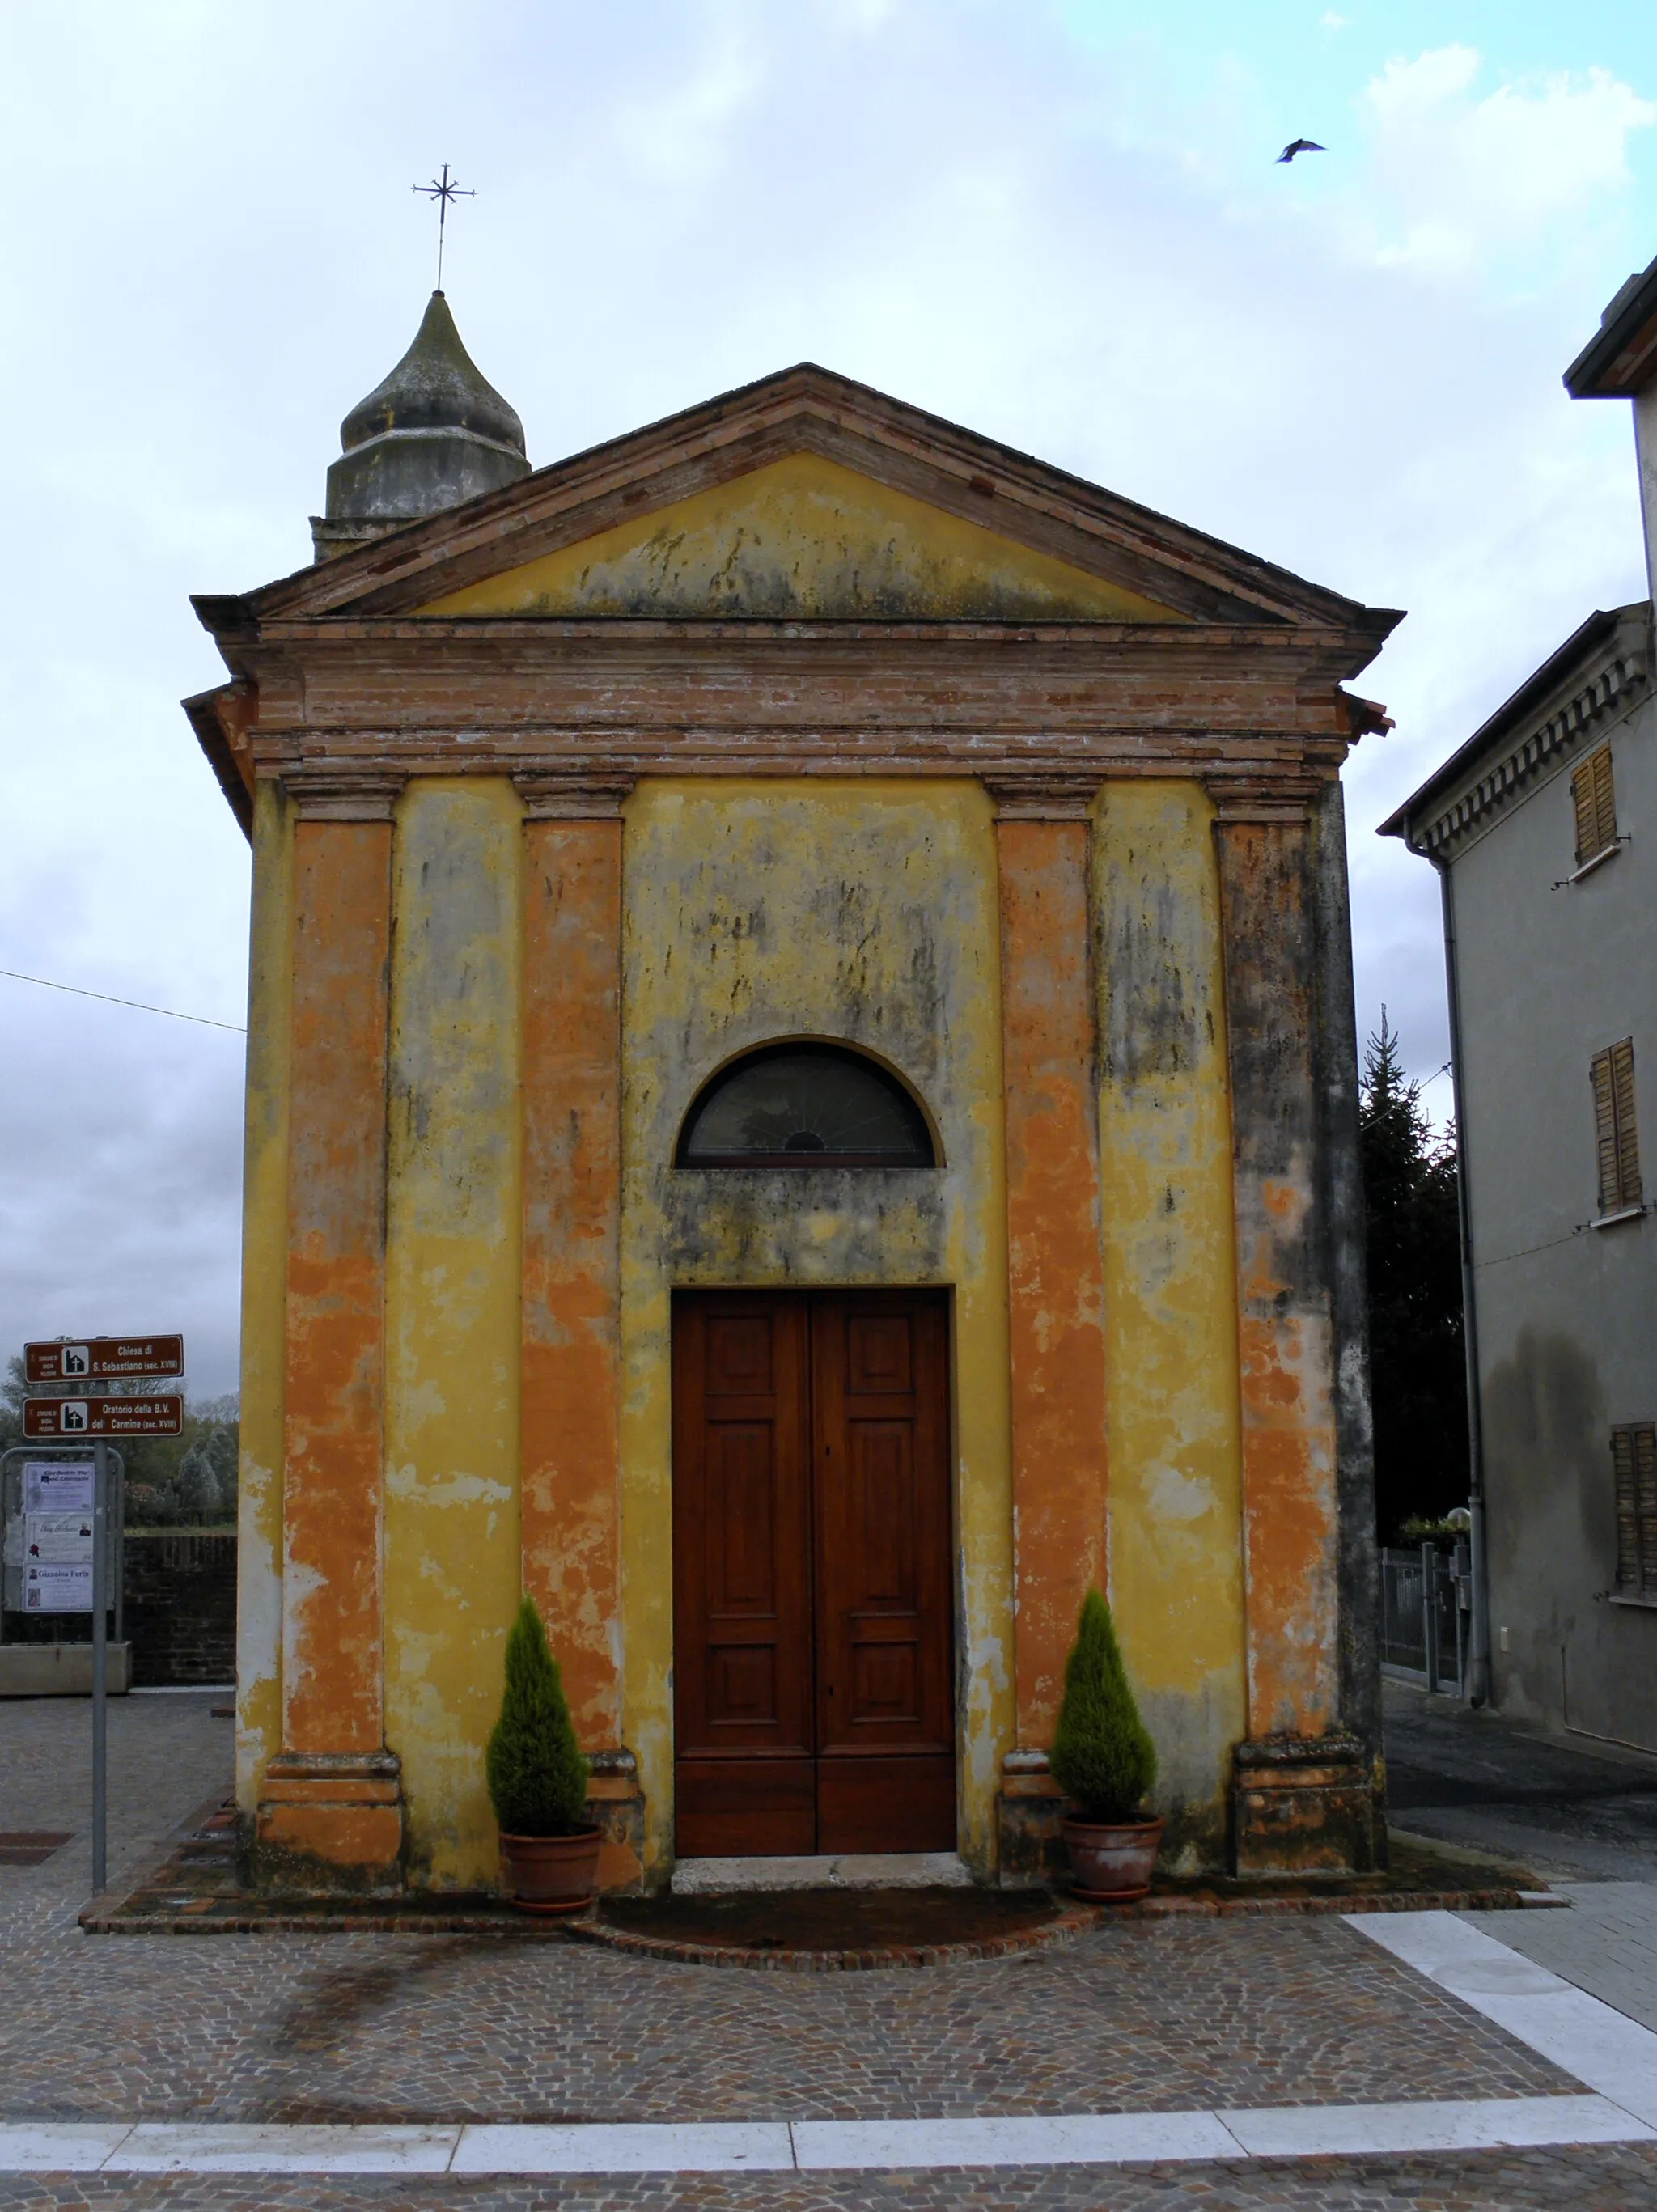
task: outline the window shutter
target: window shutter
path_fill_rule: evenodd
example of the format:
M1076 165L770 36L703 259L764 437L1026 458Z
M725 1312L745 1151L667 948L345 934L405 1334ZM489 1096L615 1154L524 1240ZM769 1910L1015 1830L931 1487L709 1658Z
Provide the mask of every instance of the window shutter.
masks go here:
M1607 1049L1594 1054L1591 1065L1591 1079L1593 1091L1599 1213L1603 1216L1618 1210L1619 1176L1611 1051Z
M1578 767L1571 776L1571 790L1575 812L1577 864L1581 866L1617 844L1617 830L1611 750L1606 744Z
M1618 1208L1641 1204L1642 1188L1636 1115L1633 1043L1630 1037L1611 1047L1611 1087L1616 1128L1618 1165Z
M1641 1595L1642 1567L1637 1491L1632 1427L1613 1427L1611 1437L1615 1493L1617 1553L1616 1588L1620 1595Z
M1602 852L1615 845L1618 835L1616 818L1611 750L1608 744L1601 748L1587 764L1593 774L1596 836L1594 852Z
M1616 1586L1618 1595L1657 1597L1657 1425L1645 1422L1613 1427L1611 1437L1616 1502L1617 1552Z

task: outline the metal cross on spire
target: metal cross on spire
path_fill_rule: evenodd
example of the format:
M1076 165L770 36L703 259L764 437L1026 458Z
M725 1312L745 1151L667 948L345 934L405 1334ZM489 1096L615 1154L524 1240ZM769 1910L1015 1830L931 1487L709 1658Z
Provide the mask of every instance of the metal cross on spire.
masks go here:
M476 197L474 190L460 187L450 179L449 164L443 164L440 179L434 179L427 186L414 185L411 191L432 198L438 204L440 214L440 229L437 268L437 290L442 290L442 268L445 230L447 206L460 197Z

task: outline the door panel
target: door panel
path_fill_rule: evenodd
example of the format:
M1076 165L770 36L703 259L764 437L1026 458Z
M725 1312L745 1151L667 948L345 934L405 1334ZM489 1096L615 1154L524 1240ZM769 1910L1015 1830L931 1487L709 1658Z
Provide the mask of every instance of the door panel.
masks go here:
M681 1855L950 1850L956 1839L946 1312L940 1293L881 1292L683 1294L674 1303L676 1843Z
M944 1306L939 1299L913 1293L822 1293L813 1300L812 1356L820 1850L952 1850L956 1840L950 1567L951 1554Z
M745 1817L765 1839L747 1849L782 1854L814 1849L812 1676L806 1316L798 1303L737 1296L684 1301L676 1311L674 1355L675 1692L678 1849L687 1855L723 1854Z

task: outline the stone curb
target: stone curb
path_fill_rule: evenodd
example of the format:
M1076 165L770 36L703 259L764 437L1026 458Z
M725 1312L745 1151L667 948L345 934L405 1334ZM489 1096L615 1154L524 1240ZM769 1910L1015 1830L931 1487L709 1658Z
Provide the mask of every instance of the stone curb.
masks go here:
M1455 1891L1377 1892L1349 1891L1338 1894L1275 1897L1150 1897L1132 1905L1109 1909L1114 1917L1160 1918L1175 1917L1265 1917L1374 1912L1466 1911L1526 1909L1527 1899L1517 1887L1503 1887Z

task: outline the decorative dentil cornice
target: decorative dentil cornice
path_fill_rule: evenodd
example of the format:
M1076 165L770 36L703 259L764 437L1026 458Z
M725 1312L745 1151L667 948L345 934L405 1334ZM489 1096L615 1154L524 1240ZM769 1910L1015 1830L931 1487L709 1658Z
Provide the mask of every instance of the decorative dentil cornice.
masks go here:
M1410 848L1426 856L1442 855L1520 795L1541 771L1599 730L1610 718L1628 713L1647 694L1648 681L1648 653L1638 646L1626 644L1611 654L1579 689L1508 745L1475 781L1443 805L1405 830Z

